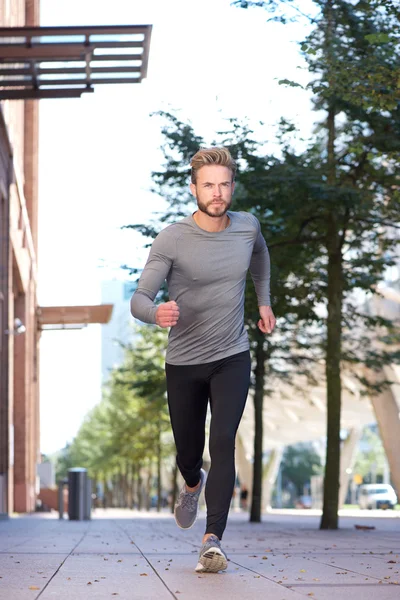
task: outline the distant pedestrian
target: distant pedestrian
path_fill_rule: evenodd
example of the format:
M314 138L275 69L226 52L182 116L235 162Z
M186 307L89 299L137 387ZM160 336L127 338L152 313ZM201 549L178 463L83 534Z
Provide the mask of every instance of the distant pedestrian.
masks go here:
M240 497L241 507L243 510L247 510L248 506L248 490L246 486L242 486L240 493Z
M204 486L207 509L206 528L196 570L215 572L227 569L227 557L220 544L225 528L235 480L234 450L236 432L242 416L248 392L251 365L247 332L244 325L244 302L246 278L249 268L256 288L260 317L258 327L264 333L271 333L275 326L275 318L270 303L270 263L268 250L257 218L250 213L230 211L235 182L236 165L227 148L200 149L191 160L191 191L197 201L198 211L163 229L154 241L146 264L131 302L132 315L144 322L170 327L166 361L166 372L169 410L177 452L177 463L185 482L175 506L175 519L180 528L189 529L197 518L199 497ZM208 401L211 409L210 442L209 446L211 461L208 477L202 468L205 439L205 425ZM157 305L153 301L166 279L170 301Z

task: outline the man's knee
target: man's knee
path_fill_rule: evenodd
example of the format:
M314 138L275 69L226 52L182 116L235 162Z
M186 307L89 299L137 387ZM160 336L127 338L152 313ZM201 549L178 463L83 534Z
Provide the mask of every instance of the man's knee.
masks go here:
M211 437L209 446L211 459L223 455L234 453L235 445L235 433L228 431L220 431Z

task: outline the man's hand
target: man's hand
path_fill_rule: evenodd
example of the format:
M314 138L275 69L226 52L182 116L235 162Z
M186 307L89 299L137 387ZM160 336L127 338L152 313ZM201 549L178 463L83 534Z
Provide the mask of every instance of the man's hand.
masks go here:
M175 301L171 301L159 305L156 312L156 324L161 327L167 328L176 325L179 318L179 308Z
M269 306L259 306L259 310L261 318L258 322L258 326L260 330L264 333L272 333L275 326L276 320L271 307Z

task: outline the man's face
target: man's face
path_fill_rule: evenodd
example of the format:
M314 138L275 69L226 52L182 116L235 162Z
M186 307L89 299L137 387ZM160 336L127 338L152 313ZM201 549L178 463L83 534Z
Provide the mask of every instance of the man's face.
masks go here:
M232 181L232 171L227 167L219 165L205 165L198 170L196 184L191 184L190 187L192 193L196 198L199 210L211 217L220 217L224 215L230 207L235 184Z

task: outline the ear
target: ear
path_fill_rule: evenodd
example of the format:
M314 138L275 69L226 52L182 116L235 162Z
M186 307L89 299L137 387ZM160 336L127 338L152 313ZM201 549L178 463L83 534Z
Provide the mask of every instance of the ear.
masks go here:
M193 196L197 199L196 189L196 185L192 183L190 185L190 190Z
M232 182L232 195L233 195L235 188L235 182Z

